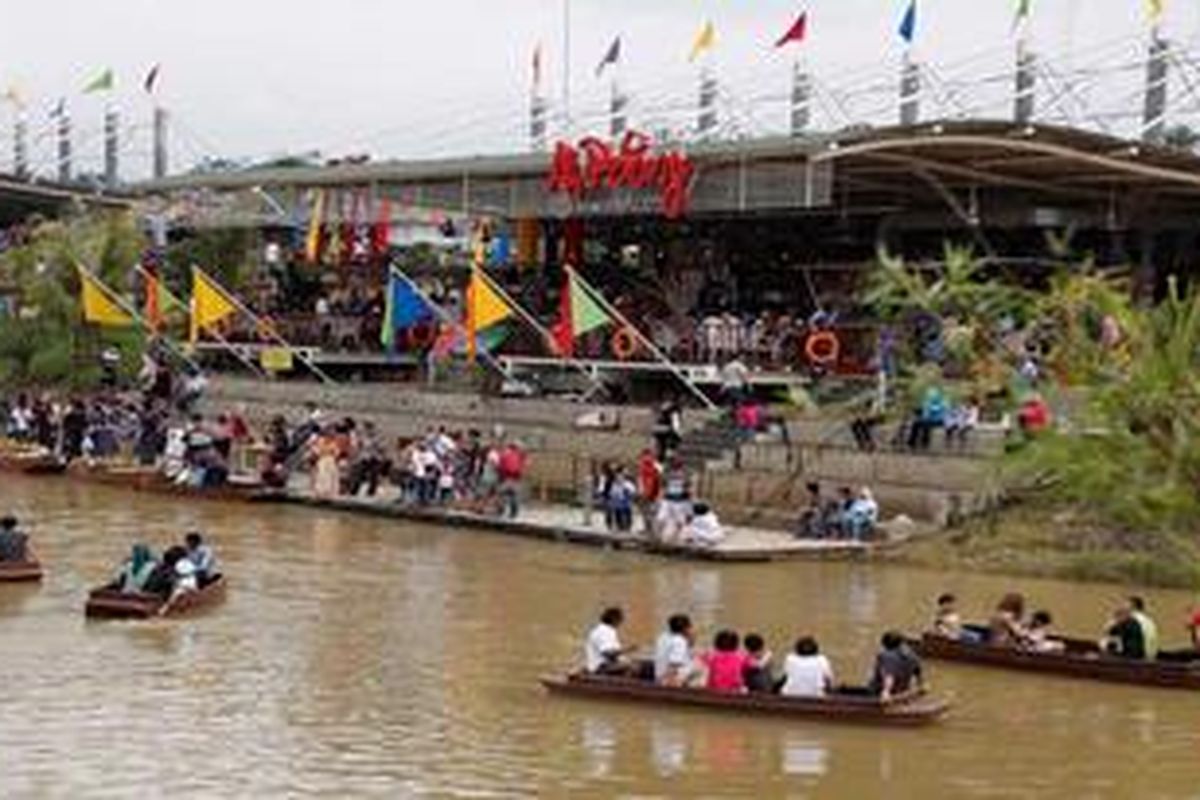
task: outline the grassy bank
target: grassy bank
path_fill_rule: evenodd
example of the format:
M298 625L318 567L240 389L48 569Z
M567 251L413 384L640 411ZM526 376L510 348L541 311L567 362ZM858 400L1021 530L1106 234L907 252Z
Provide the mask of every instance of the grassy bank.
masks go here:
M1094 582L1108 582L1157 587L1194 589L1200 587L1200 550L1195 541L1138 533L1114 531L1091 522L1080 510L1040 503L1023 503L924 538L899 549L893 556L899 562L923 567Z

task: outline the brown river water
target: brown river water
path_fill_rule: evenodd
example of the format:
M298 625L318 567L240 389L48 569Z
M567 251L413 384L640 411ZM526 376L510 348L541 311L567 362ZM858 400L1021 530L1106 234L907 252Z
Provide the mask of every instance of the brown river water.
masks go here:
M1200 798L1200 694L1111 686L932 663L932 684L956 704L953 715L938 728L896 731L546 697L536 679L577 659L580 639L603 604L619 600L628 610L625 639L649 644L669 612L690 611L707 640L716 624L763 631L778 654L801 631L815 632L843 680L864 677L881 628L922 624L938 591L956 591L967 613L982 612L1013 580L859 564L699 565L295 508L194 504L47 479L0 476L0 506L26 518L48 573L42 586L0 586L0 655L5 687L0 707L0 797L471 797L1054 798ZM135 536L160 547L193 525L209 533L231 582L226 603L195 618L85 624L81 611L88 586L102 582ZM1093 632L1122 592L1116 587L1021 581L1035 604L1053 609L1065 630ZM1187 593L1147 592L1168 643L1180 642Z

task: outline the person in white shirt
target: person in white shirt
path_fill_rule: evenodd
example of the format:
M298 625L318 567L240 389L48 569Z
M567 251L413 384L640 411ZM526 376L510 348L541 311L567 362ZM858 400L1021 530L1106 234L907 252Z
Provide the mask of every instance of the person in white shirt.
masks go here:
M684 529L683 538L685 544L703 548L717 547L725 538L725 532L715 512L706 503L696 503L693 507L692 512L693 516Z
M624 619L623 610L618 607L609 607L601 614L599 623L592 628L585 641L584 654L586 672L593 674L625 674L628 670L628 665L621 660L627 651L621 645L618 630Z
M656 682L663 685L679 687L687 685L696 675L692 650L693 632L691 620L687 615L677 614L669 618L667 630L661 634L656 642L654 664L654 677Z
M780 694L789 697L823 697L834 688L834 678L832 668L828 659L819 652L819 647L814 637L806 636L797 640L794 653L788 655L784 662L784 672L785 678Z

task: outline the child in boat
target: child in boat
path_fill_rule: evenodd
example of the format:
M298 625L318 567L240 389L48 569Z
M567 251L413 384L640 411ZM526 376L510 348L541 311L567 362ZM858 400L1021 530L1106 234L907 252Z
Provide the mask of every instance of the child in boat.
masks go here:
M703 660L708 672L706 687L711 690L720 692L737 693L745 691L743 680L743 670L746 660L745 654L739 649L740 639L736 631L724 630L717 633L714 639L714 649L705 654Z
M962 639L963 627L961 617L957 610L956 603L956 597L952 594L946 593L939 596L937 600L937 610L934 621L933 632L940 636L951 639Z
M789 697L822 697L834 687L834 677L831 665L827 657L821 654L817 641L812 636L804 636L797 641L793 652L786 657L784 664L785 679L780 694Z
M1062 641L1052 638L1052 618L1048 611L1040 610L1032 615L1030 623L1025 633L1024 643L1027 648L1036 652L1049 653L1055 653L1064 651L1064 645Z
M760 634L750 633L744 638L745 657L742 672L743 684L748 692L757 693L770 693L774 691L775 682L771 670L772 654L766 648L764 639Z
M139 543L132 546L130 557L123 565L115 585L118 590L127 594L138 594L143 592L158 563L154 557L150 547L144 544Z

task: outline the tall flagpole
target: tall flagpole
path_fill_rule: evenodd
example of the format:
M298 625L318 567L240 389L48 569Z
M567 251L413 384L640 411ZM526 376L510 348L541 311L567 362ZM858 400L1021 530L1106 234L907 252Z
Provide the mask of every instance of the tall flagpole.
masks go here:
M389 268L392 274L404 281L434 312L441 320L462 333L468 340L472 335L462 323L455 319L439 305L432 300L420 286L394 264L390 264ZM507 378L509 373L485 348L482 352L483 360Z
M199 267L193 266L193 270L206 278L208 283L230 303L247 316L254 320L258 329L297 357L323 382L329 384L337 383L331 378L300 350L296 348L275 332L272 326L262 324L262 319L222 286L214 281Z
M571 41L571 0L563 0L563 108L565 135L569 138L571 129L571 113L570 109L571 93L571 61L570 57Z
M572 279L576 280L592 299L600 305L611 317L619 322L653 355L699 399L710 410L717 410L717 406L665 354L620 312L613 306L595 289L589 284L570 265L565 268Z

